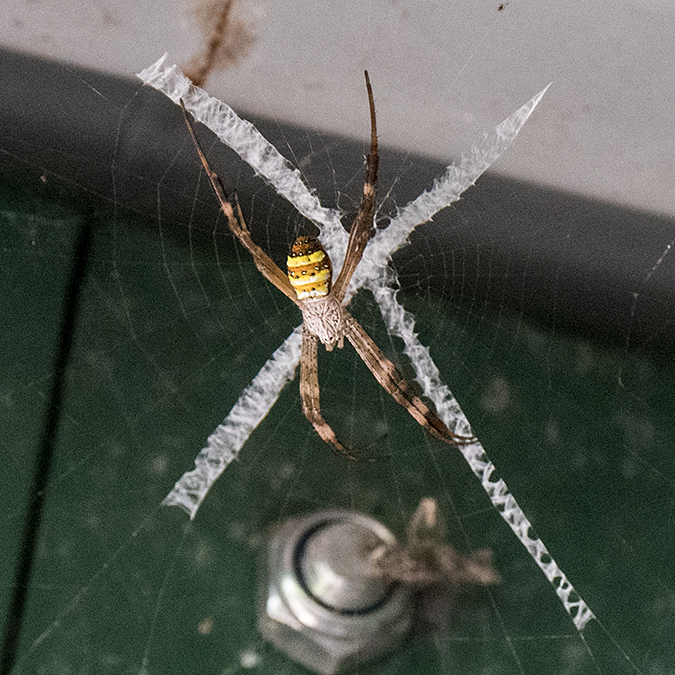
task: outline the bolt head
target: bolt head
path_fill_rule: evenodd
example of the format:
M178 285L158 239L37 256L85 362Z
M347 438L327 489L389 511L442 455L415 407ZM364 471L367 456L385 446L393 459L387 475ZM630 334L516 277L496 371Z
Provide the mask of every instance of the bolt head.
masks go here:
M406 587L383 580L370 560L370 552L383 543L393 545L396 541L394 535L378 521L352 510L334 509L288 520L276 528L269 541L258 603L258 624L262 635L294 660L322 675L332 675L352 669L365 662L393 650L409 631L412 619L412 606L410 592Z

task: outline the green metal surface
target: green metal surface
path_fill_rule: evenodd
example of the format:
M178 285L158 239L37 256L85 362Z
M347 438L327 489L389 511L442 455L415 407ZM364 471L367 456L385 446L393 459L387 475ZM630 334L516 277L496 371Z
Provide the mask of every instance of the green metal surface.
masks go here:
M173 238L160 228L109 214L98 214L58 434L58 447L16 673L305 673L258 637L255 616L257 565L267 529L282 518L319 508L346 506L374 515L399 534L421 497L436 497L448 524L448 539L461 550L491 547L503 582L497 587L426 599L427 624L393 656L360 671L364 673L606 674L675 672L673 517L675 366L535 328L519 318L448 306L422 292L408 292L404 305L415 314L420 335L498 469L558 563L598 617L579 635L549 584L491 504L459 453L430 439L378 386L350 349L320 356L323 410L337 432L376 462L349 462L330 453L302 415L296 381L290 385L206 499L195 520L159 504L258 370L301 318L296 309L262 279L247 256L226 234L204 245ZM53 201L41 201L5 190L0 211L3 336L0 384L4 506L0 530L3 547L1 597L7 605L35 447L42 427L63 292L81 213ZM365 294L353 302L353 314L404 370L409 368L398 343L387 336L373 301Z

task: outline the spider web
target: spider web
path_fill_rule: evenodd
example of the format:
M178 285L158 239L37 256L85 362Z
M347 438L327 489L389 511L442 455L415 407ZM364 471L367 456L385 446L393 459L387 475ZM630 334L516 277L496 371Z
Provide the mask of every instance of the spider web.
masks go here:
M17 188L7 179L2 213L3 271L8 329L2 392L5 463L5 594L9 591L18 528L27 499L29 465L51 375L51 344L77 227L93 220L94 240L62 414L56 461L17 672L240 672L303 672L259 639L255 626L256 567L267 528L281 518L323 507L350 506L378 517L400 535L421 496L435 496L448 522L448 537L461 550L492 548L503 583L434 608L432 627L387 659L363 672L513 673L668 673L673 665L672 473L672 365L624 349L659 336L640 333L639 321L654 283L671 273L670 239L659 242L634 286L621 331L622 349L605 349L555 328L543 331L527 321L532 286L540 272L537 254L550 204L531 188L485 176L454 206L417 231L394 258L385 278L354 295L351 312L408 377L415 374L415 355L391 327L377 293L392 296L398 276L400 318L414 317L414 330L536 530L520 532L527 541L545 541L553 557L538 557L552 572L562 568L595 615L566 612L558 596L566 590L557 572L546 578L495 508L459 452L435 443L389 399L349 348L319 357L322 408L339 435L378 460L354 464L331 455L302 416L296 383L289 384L205 498L194 521L161 503L212 432L300 320L296 309L257 273L248 255L227 234L176 109L164 113L156 93L136 85L116 94L94 74L65 69L81 101L113 131L110 153L24 134L17 120L0 142L3 162L29 180ZM363 179L363 148L310 132L295 136L271 124L265 131L329 209L355 213ZM231 190L236 188L256 240L282 264L288 241L311 227L270 187L201 128L207 154ZM407 205L442 174L442 166L382 149L381 217L393 221L378 237L390 236ZM164 118L162 133L182 139L164 155L129 169L128 157L141 155L144 119ZM508 241L525 248L530 262L523 277L501 255ZM533 236L522 230L489 229L496 208L528 224ZM554 272L553 301L563 305L564 262L548 261ZM113 187L109 203L90 183L97 166ZM592 207L568 197L564 204L581 219ZM606 222L628 221L630 215L615 209ZM583 237L565 223L559 239ZM508 301L509 282L521 304Z
M443 176L436 180L432 189L424 192L396 215L387 228L376 233L365 252L347 298L363 286L370 290L379 306L390 334L402 338L423 393L433 401L441 417L450 430L459 435L470 436L470 426L451 391L441 382L438 370L426 348L418 341L413 317L397 301L398 280L388 266L392 254L404 245L413 229L459 198L514 140L518 132L545 93L546 88L500 124L455 165L450 165ZM176 66L167 66L165 56L138 75L141 80L163 92L176 103L182 100L186 108L272 184L278 192L319 227L319 234L338 271L345 256L348 238L335 211L324 209L303 183L299 173L248 123L243 121L227 106L191 83ZM293 378L300 357L301 327L297 327L275 352L244 392L225 420L209 438L208 444L197 457L195 470L185 473L163 503L182 507L193 517L214 482L233 459L277 399L283 387ZM459 448L492 502L551 583L578 630L582 630L594 615L550 555L542 541L531 534L532 527L478 441Z

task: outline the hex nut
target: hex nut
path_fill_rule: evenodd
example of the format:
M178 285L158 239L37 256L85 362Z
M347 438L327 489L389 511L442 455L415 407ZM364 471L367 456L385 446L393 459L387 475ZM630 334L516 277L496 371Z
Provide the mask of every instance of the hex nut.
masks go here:
M387 582L378 575L368 555L381 542L393 546L397 538L379 521L352 510L334 509L290 519L278 526L270 538L265 559L258 603L258 625L263 637L296 661L322 675L331 675L348 670L394 649L409 631L412 620L411 592L403 585Z

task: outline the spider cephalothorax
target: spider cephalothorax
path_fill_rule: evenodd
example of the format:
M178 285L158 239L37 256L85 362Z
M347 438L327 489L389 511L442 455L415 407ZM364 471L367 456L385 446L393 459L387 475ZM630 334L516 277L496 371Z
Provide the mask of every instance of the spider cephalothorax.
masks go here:
M217 175L211 169L200 147L186 112L185 118L193 140L231 231L252 255L257 268L266 278L301 309L303 316L303 330L300 369L300 391L304 414L322 438L341 454L353 458L352 454L341 444L320 411L317 352L319 340L330 352L336 344L341 348L346 338L383 388L400 404L434 437L454 445L475 442L474 436L459 436L450 431L438 416L419 398L394 365L382 352L361 326L348 312L344 303L347 289L368 242L374 234L375 194L378 166L378 151L375 112L372 90L367 71L366 77L371 123L371 141L362 199L358 213L350 231L344 263L333 284L331 259L317 238L299 237L293 245L288 258L288 275L284 274L268 255L253 241L238 204L235 211Z

